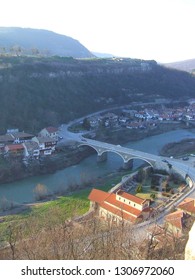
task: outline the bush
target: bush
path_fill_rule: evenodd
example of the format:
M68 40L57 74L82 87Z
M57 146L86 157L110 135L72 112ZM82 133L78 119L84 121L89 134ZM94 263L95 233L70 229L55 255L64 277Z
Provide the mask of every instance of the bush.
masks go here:
M150 196L153 200L154 199L156 198L156 194L155 193L151 193Z
M35 197L36 200L41 200L47 197L48 195L48 190L46 186L42 184L37 184L34 190L33 190Z
M143 188L141 184L139 184L136 189L136 193L141 193L143 190Z

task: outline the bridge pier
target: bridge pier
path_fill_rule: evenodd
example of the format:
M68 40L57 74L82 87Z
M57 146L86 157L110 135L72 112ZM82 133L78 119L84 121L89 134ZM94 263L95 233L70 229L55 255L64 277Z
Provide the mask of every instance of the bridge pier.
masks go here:
M105 153L99 154L97 156L97 162L100 163L98 162L103 162L107 160L107 152L103 152Z
M129 169L130 171L133 167L133 159L132 159L128 161L123 163L123 169L128 170Z

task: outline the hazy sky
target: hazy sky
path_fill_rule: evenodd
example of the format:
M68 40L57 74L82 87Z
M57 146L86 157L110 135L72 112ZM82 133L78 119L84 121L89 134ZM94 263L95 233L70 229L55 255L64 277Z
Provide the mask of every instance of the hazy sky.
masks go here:
M118 56L147 59L154 59L160 62L170 62L188 59L195 58L195 0L0 0L0 26L12 26L45 29L69 36L76 39L91 51L109 53Z

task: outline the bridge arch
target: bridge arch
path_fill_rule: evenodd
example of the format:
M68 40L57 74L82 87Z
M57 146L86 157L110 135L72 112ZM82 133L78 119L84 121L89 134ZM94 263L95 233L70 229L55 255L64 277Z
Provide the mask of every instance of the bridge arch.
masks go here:
M114 153L120 156L121 159L122 157L123 162L128 165L128 163L134 159L136 159L141 160L146 162L152 167L154 167L154 164L150 161L142 157L137 157L129 155L127 155L111 149L100 148L94 147L94 146L87 143L83 143L79 144L79 147L82 146L87 146L93 148L97 153L100 158L102 155L102 159L105 160L106 158L106 156L105 156L108 152L113 153Z
M142 157L132 157L128 160L131 160L136 159L141 160L148 163L153 169L154 165L155 164L150 163L152 162Z

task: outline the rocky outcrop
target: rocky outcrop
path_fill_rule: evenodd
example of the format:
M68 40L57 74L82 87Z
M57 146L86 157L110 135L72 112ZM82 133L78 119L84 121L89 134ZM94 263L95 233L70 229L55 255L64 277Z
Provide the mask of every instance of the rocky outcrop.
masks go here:
M189 237L188 241L186 245L185 252L185 260L195 260L195 221L189 233Z

